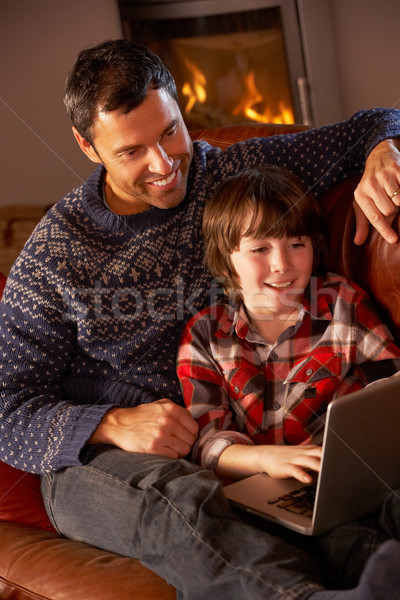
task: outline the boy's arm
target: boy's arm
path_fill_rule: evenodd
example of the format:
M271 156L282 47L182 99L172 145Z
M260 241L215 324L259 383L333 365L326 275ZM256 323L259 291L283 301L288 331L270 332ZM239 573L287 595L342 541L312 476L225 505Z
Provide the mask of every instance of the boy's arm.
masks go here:
M192 456L194 461L214 471L223 479L239 479L260 472L265 472L275 478L294 477L303 482L310 483L312 479L309 471L319 472L321 448L314 445L292 446L256 445L248 435L237 431L228 397L226 381L222 372L214 358L210 343L213 335L209 319L202 312L203 318L198 316L193 318L184 329L178 354L177 369L186 406L199 424L199 438L194 446Z
M246 444L253 444L249 436L239 432L235 426L227 392L226 381L218 365L214 359L210 347L210 341L212 334L210 330L210 321L207 317L196 315L186 326L183 332L177 358L177 370L185 405L199 425L199 435L192 452L192 460L208 468L214 470L221 454L226 448L235 443Z

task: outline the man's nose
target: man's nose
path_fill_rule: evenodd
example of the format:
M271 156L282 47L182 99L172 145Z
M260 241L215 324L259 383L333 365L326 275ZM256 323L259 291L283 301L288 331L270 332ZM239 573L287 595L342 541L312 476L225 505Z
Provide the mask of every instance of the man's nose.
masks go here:
M157 145L149 150L149 157L148 168L149 172L162 175L170 175L173 163L173 158L168 156L164 149L161 145Z

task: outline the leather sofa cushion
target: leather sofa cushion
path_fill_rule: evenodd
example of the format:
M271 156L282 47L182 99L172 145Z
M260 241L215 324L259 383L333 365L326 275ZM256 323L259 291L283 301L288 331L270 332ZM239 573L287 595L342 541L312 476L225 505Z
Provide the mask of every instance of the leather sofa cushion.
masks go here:
M39 476L16 469L0 461L0 520L5 521L11 521L22 524L35 526L48 531L55 532L55 531L47 515L40 490L40 480Z

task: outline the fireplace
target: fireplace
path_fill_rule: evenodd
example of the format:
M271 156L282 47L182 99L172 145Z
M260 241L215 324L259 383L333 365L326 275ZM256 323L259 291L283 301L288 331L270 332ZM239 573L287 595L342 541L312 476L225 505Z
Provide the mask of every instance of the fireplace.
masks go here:
M311 123L310 109L305 102L305 72L295 7L292 0L246 0L187 0L175 2L158 0L118 0L122 26L125 38L142 42L156 52L164 61L176 80L182 113L189 128L220 126L251 121L258 122L292 123L296 122Z

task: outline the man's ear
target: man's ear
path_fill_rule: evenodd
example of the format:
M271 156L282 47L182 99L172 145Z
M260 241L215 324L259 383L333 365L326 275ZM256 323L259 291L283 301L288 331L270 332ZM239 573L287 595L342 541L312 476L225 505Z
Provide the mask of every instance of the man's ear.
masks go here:
M84 138L81 135L73 125L72 129L74 136L78 143L81 149L92 162L97 163L102 163L93 146Z

